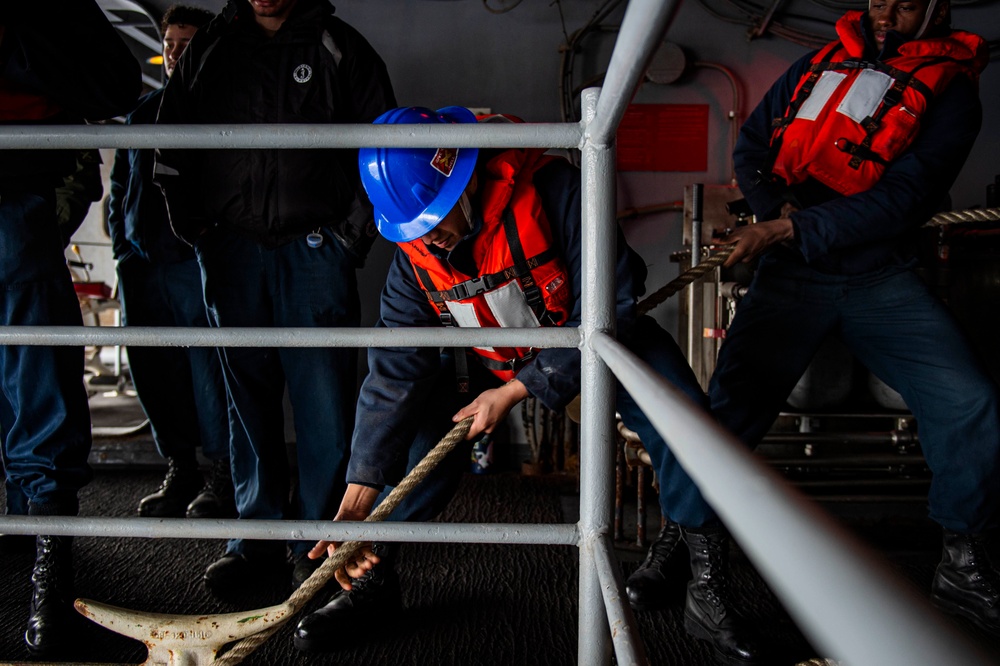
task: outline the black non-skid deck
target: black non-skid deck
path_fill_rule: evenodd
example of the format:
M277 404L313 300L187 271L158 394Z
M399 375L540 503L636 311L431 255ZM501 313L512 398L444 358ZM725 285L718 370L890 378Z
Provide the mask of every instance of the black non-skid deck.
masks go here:
M445 543L404 545L398 566L403 585L404 609L399 617L388 617L330 654L303 654L293 648L291 636L295 621L288 624L244 662L248 664L398 664L569 665L577 663L578 553L574 547ZM282 583L263 581L237 600L221 601L207 593L200 581L204 568L224 551L222 540L78 538L74 542L77 596L134 609L166 613L199 614L249 610L283 602L291 591ZM560 475L530 476L507 472L467 476L442 520L478 523L555 523L575 521L579 499L574 479ZM832 504L827 506L845 525L884 555L901 577L922 593L928 589L941 546L936 528L911 506ZM792 666L818 655L740 550L732 552L734 597L767 650L767 665ZM681 559L667 609L637 614L638 627L652 665L698 666L715 663L710 647L685 635L681 624L687 564ZM22 638L30 593L31 554L2 556L0 564L0 662L31 663ZM95 479L81 492L82 515L133 516L138 500L160 482L162 470L97 466ZM98 663L141 663L147 657L144 645L81 620L82 638L67 645L62 661ZM616 548L624 577L635 569L645 553L634 545L634 525L628 525L628 541ZM1000 641L961 621L944 618L990 654L1000 654ZM649 533L655 535L656 503L650 498Z

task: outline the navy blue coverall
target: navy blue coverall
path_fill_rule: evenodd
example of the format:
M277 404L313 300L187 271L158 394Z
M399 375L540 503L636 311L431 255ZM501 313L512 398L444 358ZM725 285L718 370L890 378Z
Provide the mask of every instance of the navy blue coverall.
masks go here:
M357 327L361 319L356 273L376 234L357 170L357 151L314 149L256 149L252 150L162 150L157 153L154 179L165 194L173 233L193 245L203 274L205 299L212 325L221 328L260 327ZM368 123L396 104L384 62L362 35L335 16L327 0L300 0L277 32L269 37L255 25L252 7L244 0L230 0L223 12L197 32L165 87L158 123ZM332 519L343 490L357 387L357 351L349 348L271 348L225 347L221 351L230 410L233 482L240 519ZM284 394L286 382L294 419L298 485L293 492L285 436ZM277 542L231 540L226 551L266 559L279 557ZM297 540L288 544L295 559L309 550L310 543Z
M458 393L453 355L430 348L372 348L369 352L369 373L361 389L347 482L378 488L396 485L454 425L450 418L482 391L500 384L475 358L469 358L470 393ZM616 259L618 338L691 399L693 409L707 409L707 399L674 339L647 316L636 318L636 299L642 293L645 267L619 231ZM557 160L539 170L533 178L551 227L554 247L562 256L572 284L574 304L566 326L579 326L581 314L580 172L564 161ZM625 424L639 434L652 457L661 485L660 500L664 515L687 527L698 527L711 517L698 490L628 394L619 386L617 407ZM409 259L402 250L397 250L382 294L379 327L442 327L438 314L417 284ZM580 351L575 349L543 349L516 376L532 395L552 410L562 410L580 391ZM440 463L402 502L388 519L422 521L431 519L443 509L456 489L461 473L468 470L469 442ZM478 274L460 266L470 244L466 237L445 258L470 275ZM475 234L482 223L475 219Z
M202 288L201 271L192 248L172 234L162 193L152 180L154 157L153 149L120 149L116 153L111 179L108 222L118 274L123 325L136 326L209 327ZM229 459L229 428L225 388L218 352L210 347L129 347L128 354L130 372L138 397L149 420L158 452L165 458L193 459L198 445L209 460ZM139 104L126 118L126 124L151 124L155 122L162 93L160 88L141 98Z
M138 63L93 0L40 0L26 3L6 3L0 6L0 122L7 124L73 124L110 118L131 110L142 89ZM83 381L83 348L66 346L4 346L0 346L0 434L9 512L39 515L72 515L78 513L78 491L93 475L87 461L91 443L91 426L88 400ZM76 168L77 151L69 150L0 150L0 326L82 326L82 315L67 266L56 214L56 190ZM85 64L80 61L77 44L82 33L93 39Z
M767 161L772 119L782 116L812 54L801 58L776 82L742 127L733 158L741 191L760 220L776 219L784 202L793 202L800 210L790 215L794 228L794 243L775 247L762 256L746 297L741 301L722 348L709 389L713 411L720 422L752 446L757 444L771 425L825 337L836 334L868 369L899 393L916 418L922 450L933 475L929 497L930 517L952 532L977 533L994 527L1000 493L1000 403L997 386L974 353L952 315L919 278L906 243L937 210L966 160L981 127L982 109L975 84L961 76L932 101L921 121L922 129L909 149L889 166L880 181L867 191L844 197L811 180L790 189L760 177ZM861 18L868 36L867 18Z

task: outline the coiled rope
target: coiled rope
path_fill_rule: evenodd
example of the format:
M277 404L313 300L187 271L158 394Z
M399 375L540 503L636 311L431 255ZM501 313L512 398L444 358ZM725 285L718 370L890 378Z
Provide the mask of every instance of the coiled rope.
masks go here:
M358 541L349 541L341 544L336 550L285 602L291 607L291 611L266 629L240 641L213 662L222 666L231 666L240 663L302 609L308 601L334 577L335 572L350 560L365 544ZM374 510L364 522L380 522L426 477L429 472L465 438L473 421L473 417L468 417L455 425L445 436L407 475Z

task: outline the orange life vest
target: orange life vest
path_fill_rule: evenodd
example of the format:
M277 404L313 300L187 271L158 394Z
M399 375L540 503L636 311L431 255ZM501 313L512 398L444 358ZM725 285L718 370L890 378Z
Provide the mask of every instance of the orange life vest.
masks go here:
M539 196L532 182L535 172L554 158L537 149L515 149L502 152L484 165L478 172L483 226L471 240L473 261L478 268L479 275L466 275L432 253L420 239L399 245L410 259L418 281L445 324L466 327L533 327L543 325L563 325L571 309L571 293L568 275L560 254L552 246L551 230ZM532 348L491 348L473 348L485 366L502 380L509 381L535 354Z
M920 120L934 96L946 88L956 75L966 75L976 82L988 59L985 41L976 34L954 30L948 36L912 40L902 44L897 55L880 62L863 59L865 41L861 29L862 11L851 11L842 16L836 27L839 38L818 52L799 84L784 117L775 119L771 143L772 174L788 184L799 183L811 177L842 194L849 195L867 190L881 178L887 166L910 146L920 129Z

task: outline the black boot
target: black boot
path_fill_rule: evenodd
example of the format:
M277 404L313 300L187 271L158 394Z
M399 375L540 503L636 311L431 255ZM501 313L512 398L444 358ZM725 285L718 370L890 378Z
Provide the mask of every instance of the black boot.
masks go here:
M993 567L982 535L972 534L960 534L945 529L943 539L943 554L932 583L931 601L934 605L945 612L967 618L980 627L995 634L1000 634L1000 575Z
M339 589L325 606L306 616L299 622L294 635L294 646L301 651L329 651L349 643L368 627L372 619L376 618L382 624L401 608L401 593L399 579L389 558L384 557L381 561L361 577L354 580L350 592ZM381 557L379 543L372 548Z
M325 560L325 556L315 559L310 559L305 551L304 552L293 555L292 584L293 589L299 588L305 581L309 579L316 570L322 565Z
M629 602L632 608L639 611L656 610L667 605L669 588L669 564L674 554L678 552L678 546L682 543L681 530L678 524L667 521L649 548L646 558L639 567L626 581L626 591Z
M73 636L78 626L77 615L72 606L74 600L72 554L72 537L56 536L37 536L36 541L36 559L32 575L33 589L25 638L28 650L35 656L50 656L64 646L73 645Z
M743 666L759 664L759 650L743 628L741 620L732 608L728 592L729 582L728 535L720 525L695 529L682 528L683 537L688 546L692 576L688 586L684 617L685 628L690 635L711 642L720 663Z
M287 561L276 551L272 552L256 549L246 553L228 552L207 567L202 579L209 591L216 596L225 599L235 599L264 585L271 585L280 580L287 580L288 570Z
M228 518L237 516L229 458L221 460L214 460L205 484L195 498L187 505L186 514L187 518Z
M204 480L193 457L189 460L184 460L174 457L168 457L168 471L159 489L155 492L141 499L138 508L138 515L145 517L183 517L187 507L203 486Z

